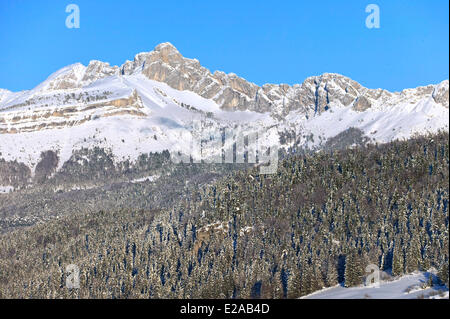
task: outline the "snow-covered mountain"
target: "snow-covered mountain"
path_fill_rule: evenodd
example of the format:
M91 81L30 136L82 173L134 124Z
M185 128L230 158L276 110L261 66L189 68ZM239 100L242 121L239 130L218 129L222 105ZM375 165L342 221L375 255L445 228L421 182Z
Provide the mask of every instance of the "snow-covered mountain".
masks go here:
M332 138L350 128L358 129L372 142L384 142L440 130L449 130L449 81L394 93L379 89L367 89L347 77L337 74L325 74L308 78L301 84L291 86L267 84L260 87L234 74L227 74L217 71L213 73L201 66L198 60L184 58L171 43L162 43L150 52L137 54L133 61L127 61L120 67L97 61L91 61L88 66L77 64L68 66L56 72L35 88L29 91L15 92L0 89L0 159L22 163L34 170L43 151L53 150L60 156L59 167L69 158L74 150L97 146L111 150L117 160L129 159L134 160L142 153L169 151L188 151L189 144L187 137L192 131L193 120L201 120L207 125L232 128L239 126L245 131L275 129L281 138L262 141L268 145L280 142L282 147L287 148L291 146L314 148L324 144Z

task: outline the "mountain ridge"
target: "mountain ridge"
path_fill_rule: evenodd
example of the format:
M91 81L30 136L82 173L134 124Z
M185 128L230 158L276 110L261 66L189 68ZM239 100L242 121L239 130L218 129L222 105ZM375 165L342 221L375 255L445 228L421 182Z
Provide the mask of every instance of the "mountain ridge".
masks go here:
M363 110L379 103L388 103L392 97L408 98L418 92L419 96L430 95L439 103L448 108L448 93L449 81L445 80L437 84L405 89L395 93L384 89L369 89L348 77L337 73L327 73L306 78L303 83L291 85L285 84L266 84L259 86L242 78L233 73L225 73L221 71L212 72L201 65L197 59L186 58L169 42L158 44L153 51L138 53L132 62L128 60L120 66L112 66L108 63L96 60L92 60L87 66L77 63L65 67L55 72L34 89L60 90L65 89L77 89L109 76L131 75L141 73L149 79L165 83L171 87L181 91L186 90L191 91L205 98L213 100L225 110L249 110L259 112L265 112L269 111L284 115L295 109L300 109L305 112L310 111L312 105L314 113L320 113L329 108L332 102L339 102L346 106L352 104L356 110Z

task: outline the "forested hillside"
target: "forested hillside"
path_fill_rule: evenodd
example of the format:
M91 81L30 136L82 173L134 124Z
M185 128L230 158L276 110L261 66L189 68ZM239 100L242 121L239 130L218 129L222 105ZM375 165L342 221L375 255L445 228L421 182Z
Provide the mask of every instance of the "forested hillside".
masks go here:
M257 168L237 172L184 198L171 209L106 211L75 214L1 235L0 246L0 298L277 298L297 298L339 282L351 287L362 283L366 265L375 264L397 276L417 270L439 269L439 280L448 285L449 239L449 133L440 134L381 145L372 145L339 151L289 157L280 162L277 174L261 176ZM66 289L66 269L69 264L76 264L81 270L81 285L79 289Z

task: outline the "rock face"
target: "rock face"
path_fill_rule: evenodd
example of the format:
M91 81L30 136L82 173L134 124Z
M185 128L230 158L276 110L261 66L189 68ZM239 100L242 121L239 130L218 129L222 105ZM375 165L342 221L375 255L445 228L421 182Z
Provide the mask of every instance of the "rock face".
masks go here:
M444 106L448 108L449 108L449 82L450 81L446 80L442 82L442 83L435 87L432 96L436 103L442 104Z
M89 63L89 64L85 71L83 76L82 81L83 84L92 82L105 77L112 76L118 74L118 69L120 69L116 66L112 67L107 63L99 61L94 60Z
M432 94L436 102L448 106L448 82L441 84L439 89L433 93L434 86L419 88L396 93L392 93L381 89L366 89L358 83L342 75L329 73L308 78L300 85L291 86L284 84L279 85L267 84L260 87L243 79L232 73L228 74L218 71L212 73L207 69L201 66L199 60L184 58L172 44L168 43L159 44L152 52L138 54L133 61L127 61L120 69L121 75L128 75L141 72L151 80L163 82L176 89L192 91L205 98L213 100L225 110L247 110L259 112L272 112L283 116L294 110L299 110L305 113L319 114L338 104L345 106L353 105L354 110L362 112L375 105L384 104L395 104L394 100L410 99L415 97L419 99Z
M369 100L364 96L359 96L355 101L353 105L353 109L357 111L364 111L370 108L371 106L371 104Z
M130 115L138 117L149 116L149 111L144 109L143 101L135 89L126 95L119 98L115 98L107 92L99 95L75 96L73 100L70 95L66 93L64 101L58 100L52 101L52 104L46 104L24 113L23 105L13 105L9 111L0 113L0 134L16 134L30 132L34 132L46 129L54 129L68 127L81 124L101 118L122 115ZM30 103L24 107L34 104Z

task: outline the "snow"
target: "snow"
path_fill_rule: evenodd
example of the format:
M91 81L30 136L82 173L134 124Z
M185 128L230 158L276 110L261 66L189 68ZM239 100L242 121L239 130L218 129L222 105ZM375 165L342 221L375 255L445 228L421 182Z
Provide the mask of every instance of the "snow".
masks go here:
M365 286L346 288L340 285L333 287L323 289L302 298L303 299L404 299L431 298L435 299L440 298L449 298L448 288L444 286L442 287L428 287L424 289L421 286L427 283L430 273L416 272L391 281L382 281L379 287L371 286Z
M240 236L244 236L246 234L251 232L251 230L252 232L254 228L251 226L247 226L243 228L240 231Z
M14 187L10 186L0 186L0 194L7 194L14 191Z
M63 192L77 191L94 189L98 187L99 186L93 185L74 185L68 188L60 187L55 188L53 191L54 193Z
M416 105L406 104L400 104L390 108L376 109L369 109L363 112L356 112L350 107L338 107L332 108L332 112L326 112L313 118L305 123L305 130L311 132L316 136L321 136L325 138L329 138L335 136L349 127L359 128L368 136L374 139L375 142L383 143L398 139L408 138L418 133L422 134L430 132L434 133L441 129L448 131L449 125L449 109L443 107L435 103L431 99L427 101L421 101Z
M2 89L0 89L0 103L5 100L10 96L14 93L8 90Z
M132 180L131 183L135 184L139 183L148 182L152 182L158 179L159 177L159 175L151 175L153 176L149 176Z

